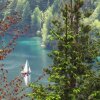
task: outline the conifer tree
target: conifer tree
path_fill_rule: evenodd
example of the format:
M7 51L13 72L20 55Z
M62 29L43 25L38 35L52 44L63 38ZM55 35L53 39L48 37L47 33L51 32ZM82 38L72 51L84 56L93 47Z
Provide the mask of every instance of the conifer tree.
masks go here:
M29 24L30 26L31 16L31 11L29 2L28 0L25 4L23 11L23 14L22 15L24 24Z
M18 0L13 0L10 5L10 13L13 13L14 12L18 2Z
M41 19L42 13L39 8L38 5L34 10L31 16L31 21L32 19L31 26L31 27L34 33L38 33L36 32L41 30Z
M16 8L16 11L20 11L18 12L23 13L24 5L25 3L26 5L27 0L18 0Z
M44 85L32 83L31 85L29 86L33 88L33 92L30 94L28 95L32 98L39 100L90 100L99 99L100 87L100 81L99 73L94 71L93 69L94 67L95 59L99 54L99 49L98 45L99 41L96 40L96 41L92 39L89 33L91 29L89 25L84 26L84 24L82 24L81 8L84 2L83 0L70 0L69 3L66 4L64 9L62 10L62 14L60 14L59 18L55 18L57 19L53 21L54 27L51 32L52 36L51 39L54 39L58 41L58 46L57 50L52 51L52 52L50 55L53 60L53 65L46 69L44 69L44 73L45 71L48 76L49 74L48 82L49 80L48 84ZM87 17L90 16L90 14L89 12ZM89 85L90 83L90 87Z
M44 18L42 27L41 31L42 35L42 38L43 44L47 44L47 38L50 32L49 33L51 26L51 21L53 16L52 11L52 7L48 7L48 9L43 13L44 17L43 15Z

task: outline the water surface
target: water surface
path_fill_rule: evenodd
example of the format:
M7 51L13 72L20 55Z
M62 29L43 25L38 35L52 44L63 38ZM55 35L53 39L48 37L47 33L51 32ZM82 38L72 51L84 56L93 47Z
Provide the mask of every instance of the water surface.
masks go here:
M21 37L19 38L21 39L17 40L17 44L14 51L10 54L8 56L4 61L0 61L6 65L5 68L8 69L9 75L8 73L8 78L11 80L12 79L16 76L20 74L21 69L21 65L25 64L26 58L29 62L29 64L31 68L32 72L31 78L32 76L32 81L37 79L42 73L42 71L44 67L48 67L51 63L52 62L50 58L48 56L48 52L49 54L50 50L45 49L41 47L41 42L42 44L41 38L37 37Z

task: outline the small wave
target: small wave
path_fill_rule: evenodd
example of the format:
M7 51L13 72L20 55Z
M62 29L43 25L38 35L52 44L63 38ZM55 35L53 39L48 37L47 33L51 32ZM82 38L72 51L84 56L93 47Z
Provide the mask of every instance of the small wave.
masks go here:
M37 56L26 55L26 54L15 53L10 56L14 57L12 56L18 57L31 58L36 58Z
M20 67L18 66L13 66L11 67L3 67L5 68L3 69L10 70Z

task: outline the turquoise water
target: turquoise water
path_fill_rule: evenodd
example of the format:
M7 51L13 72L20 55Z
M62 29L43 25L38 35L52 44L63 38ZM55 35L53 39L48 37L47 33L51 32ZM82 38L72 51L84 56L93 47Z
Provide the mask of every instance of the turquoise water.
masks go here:
M0 62L5 64L5 68L8 69L9 74L8 75L9 80L15 79L13 78L17 76L20 74L21 68L22 65L25 64L26 60L26 58L29 62L30 67L32 71L31 76L31 81L35 81L41 74L42 76L42 71L44 67L48 67L51 63L52 65L52 62L50 58L49 59L48 54L50 51L41 47L41 38L37 37L21 37L18 41L17 39L17 44L14 51L10 54L9 53L8 57L3 61ZM45 80L43 80L43 82L48 82Z

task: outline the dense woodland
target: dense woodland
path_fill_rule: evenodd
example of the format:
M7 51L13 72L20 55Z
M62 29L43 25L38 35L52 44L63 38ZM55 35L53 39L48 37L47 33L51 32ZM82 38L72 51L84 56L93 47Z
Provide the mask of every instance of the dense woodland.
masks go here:
M55 1L51 0L11 0L9 5L6 10L2 11L0 15L3 20L6 16L14 14L16 12L20 13L21 15L22 21L19 23L14 27L13 27L14 29L17 25L17 28L22 29L24 25L29 25L30 27L30 31L28 31L28 35L31 36L37 36L41 37L44 45L46 45L46 47L51 48L50 41L49 42L50 33L49 35L50 31L50 30L52 26L52 24L51 24L53 16L56 16L58 14L61 2L60 0L53 0ZM2 2L4 2L3 0Z
M43 76L39 77L37 81L32 83L27 87L24 87L21 75L17 77L9 83L7 80L7 70L3 70L4 66L2 63L0 66L1 75L2 79L0 82L0 98L11 100L21 100L25 97L26 98L30 97L30 100L86 100L100 100L100 64L99 60L100 54L100 15L99 17L100 11L100 4L99 0L8 0L10 1L4 0L0 0L0 20L1 18L0 25L0 38L1 38L9 34L12 38L11 41L5 41L9 43L4 47L2 45L3 41L1 39L0 52L0 60L4 60L7 56L7 55L13 51L16 44L16 40L21 36L33 37L37 36L42 38L42 43L48 48L53 50L49 55L53 61L53 64L44 69L43 70ZM38 81L47 76L48 84L42 84ZM31 93L27 93L23 92L26 88L30 88L32 89ZM13 32L11 35L9 32ZM20 91L22 93L20 96Z
M22 21L15 26L19 27L19 29L23 28L24 25L29 25L30 27L30 31L28 33L29 36L37 36L41 37L44 45L49 49L54 48L52 45L52 44L56 43L52 41L51 43L50 38L50 30L52 27L52 22L51 24L53 17L54 17L60 14L61 4L63 7L64 1L65 0L10 0L10 3L6 10L3 11L0 16L2 17L0 18L5 18L5 16L11 15L15 13L13 12L19 12L21 15ZM96 1L94 3L94 0L85 0L85 3L83 7L82 7L85 12L85 8L86 9L90 10L90 12L94 10L97 6ZM88 20L89 21L88 24L90 22L91 18L89 19L90 20L86 19L85 20L86 24L87 23L86 21ZM66 1L69 2L69 0ZM95 11L96 13L98 12L96 11ZM98 16L97 14L96 18ZM95 17L94 19L96 19ZM93 15L94 17L94 14Z

